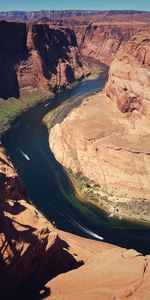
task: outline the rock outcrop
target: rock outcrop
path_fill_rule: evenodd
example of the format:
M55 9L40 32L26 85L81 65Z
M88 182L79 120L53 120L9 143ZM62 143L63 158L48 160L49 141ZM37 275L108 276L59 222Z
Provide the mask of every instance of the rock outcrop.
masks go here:
M85 28L84 26L76 28L76 35L79 42L80 50L81 48L81 53L85 56L89 56L99 60L108 65L110 64L115 56L116 53L122 44L128 41L133 35L137 30L137 25L129 23L118 24L112 23L108 21L108 24L105 20L105 22L95 22L91 24ZM139 29L139 24L138 27ZM82 34L82 39L81 37Z
M131 111L136 110L143 114L148 114L150 111L150 32L147 30L142 30L136 34L126 43L121 47L117 53L115 58L110 67L108 82L105 89L106 94L116 103L119 109L123 112L133 112Z
M26 89L31 90L39 89L44 92L55 91L65 87L76 80L83 78L83 72L75 34L74 34L73 30L61 27L51 27L45 24L40 24L28 23L30 24L0 21L0 98L6 99L10 97L19 98L21 91Z
M2 299L37 299L55 299L58 297L63 300L72 299L91 299L95 300L99 299L132 299L149 300L150 294L149 284L150 276L149 266L150 262L149 256L145 257L134 250L128 250L104 243L81 238L65 232L60 231L53 227L29 202L26 198L26 193L23 185L1 145L0 146L0 251L0 295Z
M61 124L58 124L52 128L50 135L50 146L55 155L56 159L75 177L84 195L91 200L93 204L116 216L134 219L141 221L150 221L149 215L150 211L150 164L149 129L150 123L148 118L150 111L150 34L148 30L138 28L139 31L126 42L125 39L116 54L114 60L111 64L107 83L105 87L105 92L108 98L100 94L92 97L84 101L81 106L73 110Z
M51 288L51 296L45 299L57 299L57 297L64 300L73 300L77 299L86 300L111 300L109 299L120 300L130 299L135 300L149 300L150 295L149 280L150 273L149 262L149 257L145 258L133 250L125 250L119 248L117 249L111 249L92 255L91 253L91 259L83 266L77 270L66 273L55 278L49 283L46 286Z
M67 242L64 242L58 235L58 233L48 221L38 212L36 208L31 205L27 199L25 190L22 183L19 178L10 161L6 157L5 153L1 145L0 147L0 279L1 283L0 288L0 298L3 299L29 299L39 299L38 296L40 289L43 289L46 282L55 276L59 274L80 266L83 262L72 254L69 254Z
M54 154L56 159L64 166L75 179L84 196L91 201L91 203L103 209L107 212L122 218L122 217L146 221L150 222L150 155L149 132L150 121L145 117L141 118L135 115L129 118L129 116L121 113L113 103L104 95L99 93L84 100L80 106L72 110L66 118L62 122L57 124L51 129L49 139L50 147Z

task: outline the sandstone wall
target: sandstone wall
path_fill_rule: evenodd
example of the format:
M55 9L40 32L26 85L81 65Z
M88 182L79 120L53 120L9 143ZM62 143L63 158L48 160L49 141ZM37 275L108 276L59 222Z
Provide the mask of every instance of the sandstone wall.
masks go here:
M147 30L141 31L136 34L126 43L121 47L117 53L115 58L110 67L109 76L108 81L105 88L106 93L114 103L116 103L119 109L123 112L131 112L135 110L139 111L141 114L145 114L149 113L150 107L150 32Z
M83 77L82 65L80 61L80 56L74 31L66 28L52 28L48 25L40 24L30 24L10 22L1 21L0 24L0 97L6 99L10 97L19 98L22 89L39 89L45 92L50 91L55 91L60 88L64 88L69 84Z
M104 209L109 214L115 215L119 218L136 219L140 221L145 221L150 222L150 155L149 130L150 122L148 118L133 117L129 118L129 116L121 113L115 105L104 95L99 93L85 99L80 106L72 110L62 122L57 124L51 129L49 139L49 144L57 160L70 172L75 176L78 185L83 195L90 200L92 204Z
M91 24L85 28L84 26L76 28L76 33L80 48L83 55L93 57L109 65L112 61L121 44L127 42L137 30L137 26L130 24L124 23L126 24L115 24L109 23L109 19L107 24L107 22L101 23L103 22L96 22Z

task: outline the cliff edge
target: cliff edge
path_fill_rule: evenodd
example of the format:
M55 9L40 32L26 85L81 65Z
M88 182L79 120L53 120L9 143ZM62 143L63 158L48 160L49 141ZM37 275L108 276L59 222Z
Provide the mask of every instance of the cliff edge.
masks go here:
M0 24L0 82L0 98L7 99L11 97L19 98L22 90L28 90L33 91L38 90L45 92L54 91L65 88L68 84L72 83L76 80L83 78L83 72L82 65L75 35L73 30L66 28L54 26L54 27L47 24L26 23L22 23L1 21Z

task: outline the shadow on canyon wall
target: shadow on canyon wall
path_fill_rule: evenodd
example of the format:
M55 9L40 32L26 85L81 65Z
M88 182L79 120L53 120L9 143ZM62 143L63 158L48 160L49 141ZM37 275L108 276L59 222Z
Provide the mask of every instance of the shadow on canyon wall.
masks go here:
M53 232L52 233L48 227L40 227L40 221L36 224L33 220L31 227L30 218L31 218L29 208L25 205L27 204L25 192L17 176L10 178L0 172L0 271L0 280L1 284L0 289L0 294L3 299L28 299L43 299L49 295L51 290L45 287L46 282L50 280L59 274L66 272L79 267L83 265L83 261L76 261L74 257L68 252L69 246L65 241L61 240L57 234ZM38 220L41 217L35 209L31 206ZM17 190L13 190L15 186L18 186Z
M10 97L14 97L17 99L20 97L19 84L17 76L18 66L20 65L21 61L23 61L27 60L29 56L29 52L26 45L27 39L26 28L26 24L20 23L11 23L3 21L4 22L0 22L0 98L7 99Z

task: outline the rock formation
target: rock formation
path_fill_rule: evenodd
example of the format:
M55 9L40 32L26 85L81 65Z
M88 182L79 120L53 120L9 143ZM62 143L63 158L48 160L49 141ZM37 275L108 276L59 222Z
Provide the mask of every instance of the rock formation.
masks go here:
M148 300L150 296L149 282L150 278L149 261L149 256L145 257L134 250L128 250L104 243L81 238L65 232L62 232L53 227L29 202L26 197L26 193L22 183L19 178L10 161L6 156L2 146L0 146L0 238L0 295L2 299L54 299L58 297L63 300L71 299L91 299L95 300L99 299L133 299Z
M109 76L108 82L105 89L106 93L117 105L119 109L123 112L131 112L135 110L139 111L141 114L145 114L149 113L150 109L150 32L147 30L142 30L136 34L126 43L121 47L117 53L115 58L110 67Z
M149 132L150 121L146 118L141 118L135 115L130 118L118 111L117 107L103 94L98 93L84 100L80 106L72 110L66 118L62 122L57 124L51 129L49 141L50 147L54 154L56 159L68 170L70 174L74 176L82 192L92 203L108 212L121 217L150 221L150 155Z
M136 34L129 39L130 31L127 31L127 42L123 41L110 67L108 81L105 88L105 92L108 98L102 94L98 94L87 99L77 108L73 110L63 122L54 126L50 133L50 146L56 158L75 178L84 195L95 205L114 215L120 217L131 218L150 222L150 165L149 128L150 124L148 116L150 111L150 68L149 64L150 58L150 33L143 28L139 30ZM114 27L112 33L118 36L122 36L123 31L119 31ZM92 40L95 35L97 28L91 32ZM99 33L95 44L98 44ZM107 41L104 45L104 50L107 45ZM105 53L107 57L107 46ZM126 111L126 115L121 113ZM109 51L112 51L110 46Z
M83 55L89 57L87 56L93 57L109 65L112 61L121 44L127 42L133 35L137 30L137 25L129 23L117 24L112 24L112 23L108 21L109 22L104 21L106 22L95 22L91 24L85 28L84 26L76 28L76 33L80 48ZM81 37L82 34L82 39Z
M1 283L0 290L0 295L1 299L10 299L9 297L17 299L23 298L26 299L31 296L37 299L39 290L42 288L44 283L60 273L66 272L71 269L79 267L83 263L80 258L76 257L67 250L67 242L63 241L58 235L57 231L53 227L37 210L34 206L31 205L27 199L26 193L22 183L19 178L11 163L6 156L2 146L0 146L0 230L0 279Z
M127 250L118 248L116 249L112 248L98 253L91 254L91 259L83 266L77 270L63 274L55 278L49 283L46 286L51 288L51 296L45 299L57 299L58 296L63 300L73 300L77 299L86 300L108 300L112 299L117 300L123 300L127 299L132 300L149 300L150 295L149 280L150 273L149 262L149 256L145 259L134 250Z
M87 18L92 19L92 18L97 19L104 20L108 17L110 21L114 16L114 19L118 19L121 21L125 19L126 20L130 19L135 20L140 20L144 19L145 20L149 19L150 13L147 11L139 11L125 10L121 11L117 10L118 11L112 10L101 11L95 10L51 10L29 11L23 11L17 10L19 11L14 11L0 12L0 20L4 20L8 19L10 20L25 21L32 21L42 19L48 19L46 20L54 19L52 20L58 19L62 19L62 20L71 18L78 19L86 19L87 21Z
M21 91L26 89L31 90L39 89L44 92L55 91L61 88L65 88L69 84L83 77L82 65L80 61L80 56L75 35L71 29L54 27L54 28L44 24L30 24L10 22L1 21L0 24L0 97L6 99L10 97L19 98Z

